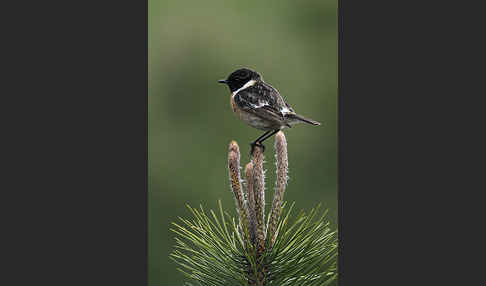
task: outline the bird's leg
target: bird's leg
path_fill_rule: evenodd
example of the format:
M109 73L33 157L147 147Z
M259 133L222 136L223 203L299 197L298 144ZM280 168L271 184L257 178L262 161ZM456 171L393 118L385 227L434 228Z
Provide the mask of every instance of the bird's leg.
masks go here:
M264 143L262 142L269 138L275 134L280 131L280 129L276 129L274 130L269 134L268 134L262 138L258 138L261 139L257 141L260 143Z
M258 142L260 142L261 144L262 139L273 130L268 130L254 141L250 144L253 145L254 145Z
M262 135L256 139L256 140L251 143L250 144L251 147L250 156L252 156L254 151L255 146L263 147L262 148L264 152L264 145L260 143L260 140L272 131L273 130L268 130L270 131L267 131Z
M254 150L255 146L261 147L263 149L263 153L265 150L265 146L261 143L265 140L277 133L281 129L276 129L274 130L270 130L266 132L249 145L251 145L251 150L250 154L252 157Z

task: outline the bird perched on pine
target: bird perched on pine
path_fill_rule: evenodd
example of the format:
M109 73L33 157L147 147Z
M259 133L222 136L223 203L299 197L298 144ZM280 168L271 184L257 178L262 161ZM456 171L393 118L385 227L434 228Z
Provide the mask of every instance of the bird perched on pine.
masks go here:
M252 127L266 132L251 143L251 154L256 146L264 148L263 141L272 136L282 129L290 127L298 123L305 123L313 125L321 125L318 122L295 113L293 109L282 97L277 90L270 85L264 82L260 74L247 68L241 68L230 74L227 79L217 81L227 85L231 93L231 104L233 111L239 118Z

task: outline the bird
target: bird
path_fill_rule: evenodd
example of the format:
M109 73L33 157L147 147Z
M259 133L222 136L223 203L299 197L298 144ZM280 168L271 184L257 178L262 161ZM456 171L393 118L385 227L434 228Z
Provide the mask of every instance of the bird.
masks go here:
M316 126L321 123L310 119L296 113L292 107L285 101L277 90L269 84L265 82L260 74L248 68L239 68L230 74L226 79L218 80L219 83L226 84L229 88L231 95L231 106L233 111L237 117L253 128L266 132L249 144L251 145L250 154L253 154L255 146L261 147L265 151L263 142L284 128L290 128L294 125L300 123L304 123Z

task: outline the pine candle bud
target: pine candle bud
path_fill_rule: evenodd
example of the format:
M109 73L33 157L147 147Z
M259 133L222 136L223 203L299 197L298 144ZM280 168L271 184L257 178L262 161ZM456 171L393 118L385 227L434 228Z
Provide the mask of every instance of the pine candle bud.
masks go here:
M244 199L241 182L240 171L240 153L238 145L235 141L232 141L229 146L228 158L228 162L229 176L231 189L235 197L237 211L238 211L240 221L240 225L244 234L246 229L248 232L248 209Z
M272 205L270 216L269 218L267 238L269 239L271 248L275 242L276 237L277 233L276 233L278 221L280 216L281 206L283 202L284 193L286 188L288 177L288 163L287 144L286 139L284 133L281 131L276 134L275 138L275 142L276 170L277 177L275 190Z
M254 245L255 241L256 235L256 223L255 204L255 200L253 184L253 166L252 162L250 162L246 165L245 169L245 173L246 189L247 199L249 214L248 220L249 224L249 230L251 241Z
M265 202L264 185L264 178L263 163L264 157L262 148L257 146L254 151L252 160L253 168L253 188L255 200L256 227L257 228L256 243L258 256L264 251L265 234L264 217Z

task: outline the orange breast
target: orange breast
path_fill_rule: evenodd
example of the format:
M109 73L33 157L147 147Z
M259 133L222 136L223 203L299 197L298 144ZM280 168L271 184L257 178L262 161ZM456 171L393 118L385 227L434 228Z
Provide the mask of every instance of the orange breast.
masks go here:
M236 102L235 104L233 96L230 96L230 100L233 111L234 112L236 113L237 111Z

